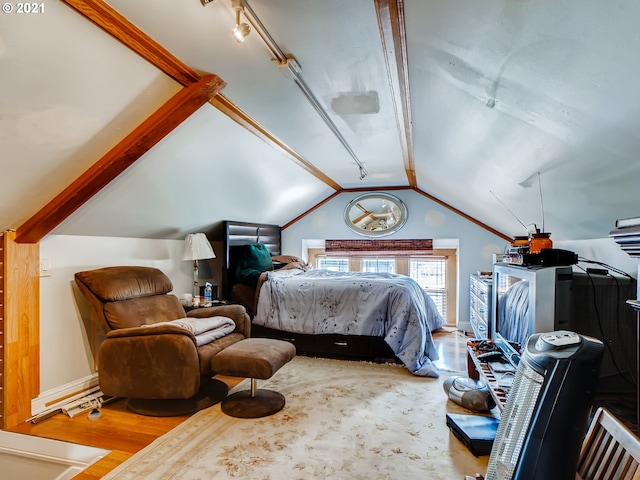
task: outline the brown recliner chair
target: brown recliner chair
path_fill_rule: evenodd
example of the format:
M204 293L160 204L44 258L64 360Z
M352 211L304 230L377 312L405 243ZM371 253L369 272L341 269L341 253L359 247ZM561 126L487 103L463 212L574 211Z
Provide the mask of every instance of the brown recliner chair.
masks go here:
M100 388L105 395L128 398L127 407L140 414L163 416L188 414L216 403L226 396L228 390L225 383L212 379L211 359L221 350L250 336L250 320L243 306L229 305L195 309L187 314L176 296L168 293L174 288L168 277L156 268L133 266L116 266L75 273L75 282L90 304L94 318L106 335L98 350L98 371ZM202 341L196 337L191 326L203 321L194 319L216 316L231 318L236 325L233 331L208 343L198 346ZM171 321L184 318L189 328Z

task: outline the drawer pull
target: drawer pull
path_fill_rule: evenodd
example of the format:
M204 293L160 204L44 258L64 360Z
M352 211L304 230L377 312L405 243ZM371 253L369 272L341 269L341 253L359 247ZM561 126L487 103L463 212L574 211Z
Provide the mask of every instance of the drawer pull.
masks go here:
M348 343L346 342L334 342L334 345L344 347L348 346Z
M293 343L295 343L296 339L294 338L281 338L281 340L286 341Z

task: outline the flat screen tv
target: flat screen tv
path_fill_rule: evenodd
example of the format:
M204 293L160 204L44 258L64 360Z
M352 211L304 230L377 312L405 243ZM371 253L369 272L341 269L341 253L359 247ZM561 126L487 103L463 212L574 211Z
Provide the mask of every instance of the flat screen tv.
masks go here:
M493 269L493 309L490 328L490 337L501 349L509 361L517 365L521 349L531 335L535 333L544 333L569 328L571 321L571 290L573 274L570 266L547 267L535 266L522 266L505 263L495 263Z

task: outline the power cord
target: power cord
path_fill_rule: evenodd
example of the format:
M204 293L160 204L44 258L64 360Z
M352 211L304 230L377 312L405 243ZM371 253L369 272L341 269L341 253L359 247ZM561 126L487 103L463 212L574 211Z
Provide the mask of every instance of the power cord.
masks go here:
M602 336L602 340L610 355L614 366L619 375L628 383L637 387L637 379L633 374L624 372L617 360L611 345L612 341L605 332L598 306L596 295L596 287L593 279L592 274L606 275L612 277L616 284L616 314L616 332L621 340L622 337L618 320L620 312L620 300L621 290L619 281L615 276L610 274L608 270L610 270L621 275L625 276L631 280L635 280L632 276L603 262L585 259L579 256L579 261L585 263L596 264L605 267L608 271L601 271L595 272L591 269L576 265L576 267L582 270L587 275L591 288L594 311L599 330ZM631 372L632 370L625 357L625 367Z

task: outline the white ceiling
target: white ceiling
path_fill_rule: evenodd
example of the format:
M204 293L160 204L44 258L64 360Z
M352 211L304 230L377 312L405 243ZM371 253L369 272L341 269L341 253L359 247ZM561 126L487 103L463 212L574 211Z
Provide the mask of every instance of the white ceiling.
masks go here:
M508 235L521 235L526 231L501 202L525 224L542 225L540 188L543 194L545 228L558 240L606 237L616 219L640 214L640 97L637 93L640 70L640 2L616 0L483 0L404 0L416 188ZM248 0L283 52L296 56L304 78L368 173L362 182L355 162L294 84L277 66L255 31L240 45L229 34L235 20L230 0L217 0L203 7L199 0L112 0L107 3L197 73L214 73L227 82L222 94L343 189L410 186L405 166L374 0ZM61 1L44 2L44 12L0 16L0 230L16 229L183 87ZM131 167L55 229L55 233L181 239L185 233L204 230L224 219L285 224L334 193L335 189L207 103ZM335 98L373 93L379 107L376 113L347 113L331 109Z

